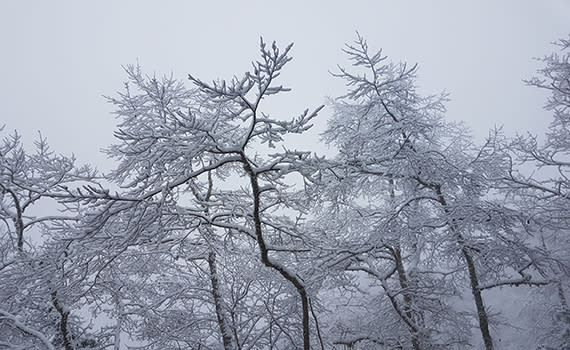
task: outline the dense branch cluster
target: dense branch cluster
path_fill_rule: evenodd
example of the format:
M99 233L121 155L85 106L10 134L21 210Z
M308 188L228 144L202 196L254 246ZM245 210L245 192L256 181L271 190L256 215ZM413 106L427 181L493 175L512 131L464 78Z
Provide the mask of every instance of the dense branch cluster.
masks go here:
M570 177L570 41L560 41L560 52L544 58L544 68L528 84L552 91L546 109L553 112L553 121L543 143L533 134L508 138L495 129L482 145L475 144L463 125L445 120L446 94L421 96L416 83L417 66L390 62L382 51L372 52L361 36L343 49L353 67L339 67L335 76L347 84L347 93L330 103L330 118L321 139L337 152L329 158L287 147L287 135L307 133L323 105L288 119L263 112L272 96L290 91L278 82L293 48L260 42L260 57L244 75L209 83L189 74L190 86L172 77L146 76L138 66L125 67L128 80L123 91L107 100L114 105L119 122L115 134L117 142L105 151L117 163L114 171L102 175L89 166L78 167L74 158L54 154L41 136L30 153L17 133L4 137L0 149L0 349L253 349L414 349L519 348L524 343L496 346L504 336L490 296L513 297L523 292L529 314L516 327L528 326L524 340L529 349L570 349L569 277Z

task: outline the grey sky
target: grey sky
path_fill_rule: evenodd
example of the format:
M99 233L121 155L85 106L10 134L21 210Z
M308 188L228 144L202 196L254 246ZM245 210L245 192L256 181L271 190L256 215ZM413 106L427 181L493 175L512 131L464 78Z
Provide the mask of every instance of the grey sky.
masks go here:
M348 63L340 50L344 43L354 39L356 29L366 38L372 48L382 48L391 59L420 63L419 83L425 92L449 91L452 100L448 105L450 119L465 120L480 138L495 124L505 124L507 131L541 130L548 122L549 115L541 109L546 94L523 85L521 80L530 77L539 65L531 59L552 51L551 42L570 34L570 0L446 1L163 1L6 1L0 2L0 78L1 124L6 124L8 130L18 129L31 142L39 129L57 151L67 153L74 152L81 161L94 162L104 169L104 156L98 154L99 149L111 143L115 121L102 95L112 95L121 88L125 77L121 66L139 61L146 73L171 74L184 80L188 72L204 79L233 76L250 68L249 60L257 58L259 36L283 45L294 41L293 59L281 80L294 91L276 101L271 110L288 116L323 103L325 95L336 96L343 92L342 82L333 79L328 72ZM316 123L324 126L328 113L326 109Z

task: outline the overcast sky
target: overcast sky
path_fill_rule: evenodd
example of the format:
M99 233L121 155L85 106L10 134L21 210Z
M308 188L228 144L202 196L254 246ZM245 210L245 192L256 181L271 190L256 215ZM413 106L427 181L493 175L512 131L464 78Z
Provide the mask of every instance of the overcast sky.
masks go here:
M6 124L7 131L17 129L31 142L39 129L57 151L67 153L74 152L81 161L92 162L106 170L105 157L97 153L113 141L112 134L116 121L102 95L113 95L122 88L125 77L121 66L138 62L148 74L171 74L184 80L189 72L206 80L240 74L250 68L249 62L257 57L260 36L280 44L295 43L292 53L294 59L282 75L282 82L294 89L286 98L276 101L274 108L286 117L325 103L325 96L337 96L343 93L343 84L330 76L337 64L348 65L341 51L344 43L354 40L357 29L374 49L382 48L392 60L403 60L420 65L419 83L424 92L449 91L451 99L447 109L449 118L465 121L479 138L491 127L504 124L507 131L541 131L549 121L549 114L541 110L546 94L522 84L522 79L529 78L540 65L532 59L552 51L551 42L570 35L570 0L400 1L120 1L31 1L1 0L0 5L0 78L1 124ZM329 112L325 109L317 123L319 127L325 124Z

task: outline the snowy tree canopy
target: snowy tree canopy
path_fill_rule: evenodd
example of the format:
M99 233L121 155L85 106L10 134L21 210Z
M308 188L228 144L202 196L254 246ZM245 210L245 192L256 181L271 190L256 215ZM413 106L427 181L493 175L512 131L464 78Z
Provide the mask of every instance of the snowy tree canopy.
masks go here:
M103 151L117 163L113 171L102 175L89 166L78 166L74 157L55 154L41 135L32 147L23 144L19 133L5 134L0 146L0 349L306 349L519 349L570 349L569 275L569 203L570 41L561 39L556 52L541 59L544 66L528 84L551 92L545 108L554 114L547 135L521 135L508 139L496 128L482 144L476 144L464 125L446 120L447 94L421 95L417 86L417 65L392 61L380 50L374 52L360 35L344 48L349 69L342 64L333 75L346 83L346 93L324 106L300 106L296 116L270 114L273 98L290 90L284 83L292 48L260 40L259 55L246 73L208 82L190 74L187 79L145 74L140 65L125 66L127 80L122 91L107 97L117 116L116 142ZM327 124L321 140L336 152L327 157L291 146L291 135L306 135L315 123ZM520 320L502 317L493 303L495 298L520 298ZM521 328L520 342L501 343L510 328ZM325 110L331 115L328 121L321 120Z

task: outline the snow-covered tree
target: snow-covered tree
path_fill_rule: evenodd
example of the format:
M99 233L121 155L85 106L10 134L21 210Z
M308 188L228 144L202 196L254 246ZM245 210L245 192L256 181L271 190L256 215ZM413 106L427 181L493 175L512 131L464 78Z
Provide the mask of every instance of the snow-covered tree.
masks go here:
M2 224L1 233L0 282L2 286L0 294L0 341L4 346L43 349L62 345L66 350L75 349L81 344L85 325L73 314L81 305L75 280L77 271L67 260L66 244L61 241L62 237L44 229L50 225L59 225L77 220L73 213L61 214L51 208L65 209L64 205L57 203L65 196L60 188L91 180L96 173L88 167L77 168L73 157L58 155L50 150L45 139L40 136L32 152L26 151L19 135L15 132L3 139L0 145L0 219Z
M289 59L290 45L281 51L275 44L268 46L261 41L261 60L254 62L251 71L229 81L221 80L208 84L190 75L195 87L191 89L176 79L144 76L139 67L127 67L129 79L124 92L109 100L116 105L120 122L116 135L119 142L107 150L120 164L109 176L122 190L115 194L92 187L74 194L90 206L84 217L83 228L77 234L87 247L109 242L115 251L153 248L181 261L170 265L176 269L193 269L195 277L203 280L177 280L189 286L199 285L211 294L206 302L182 295L175 306L185 308L182 312L216 314L217 334L196 336L208 347L222 345L226 349L242 348L247 341L252 347L311 348L310 304L311 291L304 272L309 263L304 257L310 249L309 236L304 233L300 224L304 213L304 197L298 192L292 179L309 153L285 149L282 145L285 135L302 133L310 128L310 122L319 110L286 120L272 117L262 112L263 102L271 96L289 90L276 83L281 71ZM239 261L254 254L264 268L254 281L242 280L224 270L225 261ZM263 292L267 301L264 315L260 315L262 305L257 302L244 302ZM203 315L195 324L197 334L213 328L205 323L208 317ZM180 327L190 327L191 320L181 317L166 317ZM272 288L263 290L266 278L273 280ZM284 298L298 301L300 305L283 303ZM158 277L161 271L148 271L149 275ZM260 269L246 259L244 265ZM297 322L290 323L292 315L298 315ZM182 304L183 299L192 304Z
M389 62L382 52L372 53L362 36L344 48L353 69L340 68L336 76L346 81L348 93L331 102L332 116L322 138L338 152L330 159L294 149L288 136L306 133L321 107L294 117L268 115L265 106L276 95L289 91L278 82L283 69L290 60L290 45L284 49L260 41L260 58L241 76L209 83L190 75L188 84L173 77L146 76L138 66L127 66L125 89L107 100L117 108L117 142L105 151L118 163L114 171L100 177L89 167L77 168L74 158L54 154L41 136L29 153L17 133L5 137L0 148L0 349L123 349L130 346L148 349L411 349L416 350L463 349L473 342L472 330L477 330L486 350L495 349L496 319L485 299L490 288L507 296L511 286L532 286L538 302L529 302L537 349L567 349L570 337L568 234L569 220L570 118L570 41L559 42L562 53L544 57L545 68L529 84L552 91L547 107L555 116L544 142L531 135L508 141L496 129L482 146L475 145L463 125L444 120L446 94L424 96L417 91L417 66Z
M542 315L537 321L542 332L537 332L537 346L541 349L570 349L570 307L568 303L570 288L570 261L567 254L570 249L569 233L570 221L570 51L570 39L562 40L556 43L559 50L541 59L545 66L539 70L539 75L527 81L529 85L544 89L550 92L545 109L552 112L553 117L547 133L542 137L530 134L518 136L508 144L512 157L512 163L510 171L504 182L504 188L508 195L519 208L526 213L527 229L536 239L536 244L542 253L535 255L539 273L552 282L546 289L537 293L536 298L542 300L541 311L536 310L535 315Z
M484 302L483 290L502 285L531 282L525 272L533 263L527 251L526 238L516 230L519 220L518 213L494 200L491 180L506 173L508 157L490 142L476 148L462 126L443 120L445 95L423 96L416 91L416 67L401 63L389 63L381 51L371 55L364 39L360 37L345 49L356 71L341 68L337 75L346 81L349 91L334 102L335 112L324 135L326 140L338 148L340 156L328 167L327 181L333 183L331 190L336 197L330 201L334 209L345 205L352 212L339 217L364 223L360 228L362 238L354 241L350 224L343 223L349 233L342 260L345 271L359 271L378 281L390 312L395 315L393 323L409 336L405 347L417 349L436 347L452 347L468 341L468 322L452 305L452 299L467 287L474 301L478 326L487 350L494 349L490 326L491 318ZM401 340L395 336L394 349L401 345ZM380 326L379 334L387 334ZM511 276L514 271L523 277Z

